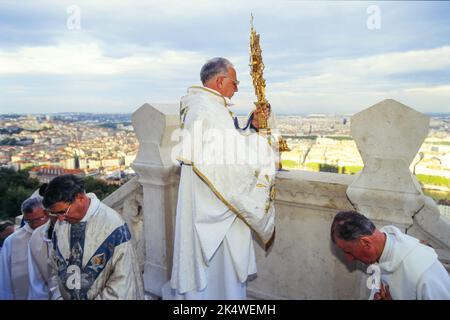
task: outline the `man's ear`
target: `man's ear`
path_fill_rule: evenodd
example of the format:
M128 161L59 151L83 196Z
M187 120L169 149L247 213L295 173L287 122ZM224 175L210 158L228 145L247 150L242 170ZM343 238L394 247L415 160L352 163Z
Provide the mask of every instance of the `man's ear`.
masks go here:
M79 193L75 196L75 200L76 199L80 200L83 199L83 193L81 192Z
M372 239L368 236L363 236L359 238L359 241L361 245L365 248L368 248L372 246Z
M221 89L223 86L223 77L217 76L216 78L216 82L217 88Z

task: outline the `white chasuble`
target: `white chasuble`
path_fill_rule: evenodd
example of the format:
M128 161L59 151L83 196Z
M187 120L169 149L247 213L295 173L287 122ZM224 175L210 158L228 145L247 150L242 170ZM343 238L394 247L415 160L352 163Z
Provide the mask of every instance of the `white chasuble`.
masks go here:
M185 294L184 298L203 299L245 299L245 282L250 274L256 273L255 257L251 229L263 245L268 243L274 232L274 200L275 154L265 138L256 134L243 134L236 129L232 115L228 108L228 100L215 91L202 87L191 87L181 102L181 126L184 130L182 144L177 152L178 158L182 164L177 209L172 276L170 286L176 295ZM222 284L213 274L222 274ZM231 282L235 288L226 288Z

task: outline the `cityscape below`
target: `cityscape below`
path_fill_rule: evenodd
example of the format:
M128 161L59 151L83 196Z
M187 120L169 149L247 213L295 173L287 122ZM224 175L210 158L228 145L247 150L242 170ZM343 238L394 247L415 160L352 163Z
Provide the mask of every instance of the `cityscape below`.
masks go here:
M42 183L47 182L57 175L71 173L83 177L93 177L109 184L120 186L135 175L131 165L135 158L138 150L138 142L131 123L131 114L58 113L53 114L36 114L22 115L16 114L0 115L0 166L20 170L28 170L30 178L36 178ZM277 126L280 132L286 139L291 150L282 154L283 169L292 170L326 171L347 174L357 174L363 167L363 163L355 143L350 134L351 115L307 114L303 115L277 115ZM447 213L450 203L450 114L430 114L430 127L428 135L410 166L411 172L416 175L425 193L435 199L441 209ZM241 123L245 120L245 116L238 116Z

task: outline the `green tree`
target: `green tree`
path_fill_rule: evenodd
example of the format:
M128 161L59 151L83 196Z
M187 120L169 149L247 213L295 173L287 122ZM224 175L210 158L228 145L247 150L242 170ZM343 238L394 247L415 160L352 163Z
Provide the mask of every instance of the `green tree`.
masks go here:
M20 210L22 202L30 196L39 186L39 181L29 177L28 171L23 170L16 172L12 169L6 168L0 168L0 219L12 219L16 216L21 214L21 210Z
M113 185L109 185L105 182L103 180L92 178L94 177L88 177L83 179L85 184L85 189L87 193L91 192L95 194L101 200L102 200L117 189L118 189L119 186Z

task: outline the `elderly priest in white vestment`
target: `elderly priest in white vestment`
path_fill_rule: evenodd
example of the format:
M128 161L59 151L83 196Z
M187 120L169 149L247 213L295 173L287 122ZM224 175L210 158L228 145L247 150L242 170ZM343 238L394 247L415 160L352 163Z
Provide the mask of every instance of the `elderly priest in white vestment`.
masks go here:
M430 247L423 244L417 239L401 232L397 227L390 225L378 230L372 222L364 216L354 211L344 211L336 214L331 227L331 239L344 253L348 261L358 260L368 265L374 264L373 269L379 268L381 277L378 291L375 285L369 299L384 300L450 300L450 276L438 259L436 252Z
M50 294L48 286L50 275L50 267L49 265L52 241L51 243L51 236L53 229L50 219L49 221L35 230L32 235L29 242L28 259L29 280L30 286L28 294L28 300L50 300Z
M252 232L264 247L269 243L274 233L274 205L275 153L265 138L257 133L258 124L257 117L251 114L245 128L238 128L238 123L230 109L231 104L229 100L238 89L239 82L236 78L236 72L232 64L224 58L215 58L208 61L202 68L200 75L203 86L190 87L186 96L181 99L180 116L183 140L178 150L174 152L182 164L177 207L172 276L171 281L163 287L163 299L246 299L246 283L248 276L257 273Z
M0 299L5 300L27 300L30 286L28 276L28 244L34 230L47 222L49 218L42 205L42 198L38 197L33 197L23 201L22 208L23 218L25 222L24 226L16 231L6 239L0 257Z

